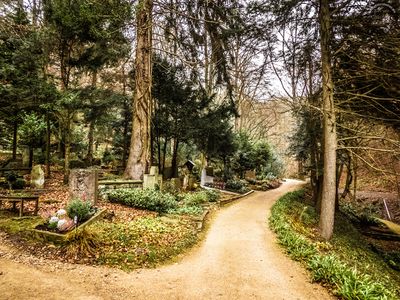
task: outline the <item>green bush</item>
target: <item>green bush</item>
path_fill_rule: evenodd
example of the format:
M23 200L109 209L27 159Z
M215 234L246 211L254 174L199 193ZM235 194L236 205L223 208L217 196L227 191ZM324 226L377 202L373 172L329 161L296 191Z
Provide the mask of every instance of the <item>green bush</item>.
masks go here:
M11 187L12 185L12 189L24 189L26 184L24 179L20 178L17 178L16 181L12 182Z
M91 203L87 201L83 201L79 199L74 199L68 204L66 209L67 211L68 216L72 219L76 216L78 222L82 222L90 218L90 217L93 212Z
M157 190L151 189L119 189L108 192L108 200L111 202L115 202L124 204L133 207L159 212L166 212L169 210L177 207L177 203L173 195L167 193L165 194Z
M204 203L207 203L208 201L208 197L206 193L207 192L202 191L201 192L191 193L186 194L183 200L184 203L188 206L198 206Z
M8 172L6 172L5 176L7 181L11 183L16 181L18 178L18 174L16 172L12 171Z
M184 195L180 200L186 204L184 205L191 206L198 206L205 203L210 202L216 202L220 196L219 192L218 192L211 190L203 190L198 192L185 194Z
M373 204L369 204L357 206L351 203L343 203L340 208L342 212L346 214L351 220L367 225L376 225L378 224L376 220L377 217L379 217L379 207Z
M225 185L225 189L228 190L241 193L245 193L250 190L248 189L246 181L242 180L235 180L231 179L233 180L228 180Z
M71 160L69 165L70 169L78 169L87 168L87 166L86 162L85 162L81 160Z
M168 213L172 214L185 215L199 215L203 212L203 208L199 206L184 206L180 207L168 210Z
M220 195L220 192L213 190L206 190L204 191L206 194L209 202L215 202L219 199Z

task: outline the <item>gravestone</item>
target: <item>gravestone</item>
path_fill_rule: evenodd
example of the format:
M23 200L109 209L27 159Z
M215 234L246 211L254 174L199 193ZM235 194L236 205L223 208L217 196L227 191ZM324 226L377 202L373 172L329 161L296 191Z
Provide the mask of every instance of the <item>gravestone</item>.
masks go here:
M93 205L97 205L98 191L98 169L74 169L70 171L69 182L69 190L71 199L76 198L86 201L90 201Z
M145 189L147 188L154 189L157 182L157 178L156 175L144 174L143 179L143 188Z
M150 169L149 175L153 175L157 176L159 175L159 171L157 166L151 166Z
M183 180L183 190L189 190L189 182L190 176L189 174L185 174Z
M213 183L214 181L214 177L208 175L207 173L207 169L205 168L203 168L201 176L201 186L203 186L207 183Z
M39 189L43 189L44 185L45 178L45 174L43 170L41 165L34 165L31 172L31 186L34 188Z

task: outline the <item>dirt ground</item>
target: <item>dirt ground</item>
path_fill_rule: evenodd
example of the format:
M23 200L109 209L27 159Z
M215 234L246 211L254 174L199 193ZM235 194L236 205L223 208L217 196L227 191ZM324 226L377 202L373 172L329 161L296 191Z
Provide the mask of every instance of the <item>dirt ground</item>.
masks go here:
M220 210L210 222L208 231L202 243L184 256L178 262L155 269L141 269L128 273L115 269L70 264L58 262L51 263L25 256L14 249L0 244L0 299L164 299L330 299L331 297L324 288L316 284L312 284L302 267L285 256L282 249L276 244L275 236L267 227L266 219L271 206L281 195L296 188L301 182L288 180L278 189L265 192L257 192Z

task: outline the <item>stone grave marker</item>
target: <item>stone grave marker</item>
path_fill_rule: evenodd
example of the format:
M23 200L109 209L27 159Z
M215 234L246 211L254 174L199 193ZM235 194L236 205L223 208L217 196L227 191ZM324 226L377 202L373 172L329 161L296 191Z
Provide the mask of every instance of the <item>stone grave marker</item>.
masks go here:
M203 168L201 175L201 186L203 186L207 183L213 183L214 181L214 177L212 176L207 175L207 171L206 168Z
M31 176L31 186L34 188L39 189L43 189L45 180L45 174L41 165L36 165L32 167Z
M154 189L157 182L157 180L156 175L144 174L143 179L143 188L145 189L147 188Z
M71 199L76 198L86 201L90 201L93 205L97 205L98 191L98 169L73 169L70 171L69 182L69 190Z

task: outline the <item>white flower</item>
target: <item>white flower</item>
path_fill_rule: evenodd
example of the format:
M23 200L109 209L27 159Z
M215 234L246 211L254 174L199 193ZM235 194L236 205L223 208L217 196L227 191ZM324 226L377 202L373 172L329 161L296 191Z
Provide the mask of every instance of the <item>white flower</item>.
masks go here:
M64 219L60 219L62 220L59 220L57 224L57 227L59 230L63 227L64 223L65 225L67 221Z
M66 210L62 209L61 209L57 211L56 214L57 216L61 217L65 215L66 215Z
M51 224L59 222L59 218L55 216L52 216L49 221L50 225Z

